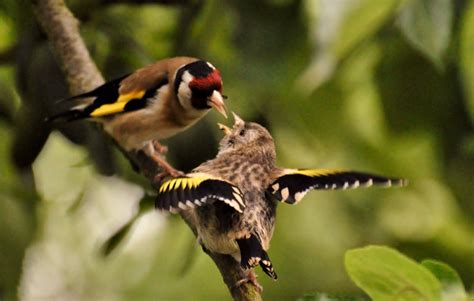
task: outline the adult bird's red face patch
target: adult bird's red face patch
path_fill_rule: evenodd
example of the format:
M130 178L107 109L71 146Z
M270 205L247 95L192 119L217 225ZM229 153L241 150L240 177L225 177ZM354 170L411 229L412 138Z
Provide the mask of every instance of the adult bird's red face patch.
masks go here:
M197 77L193 78L189 84L189 87L193 90L206 91L212 91L216 90L217 91L222 92L222 79L220 73L217 69L214 69L213 71L206 76L201 78Z

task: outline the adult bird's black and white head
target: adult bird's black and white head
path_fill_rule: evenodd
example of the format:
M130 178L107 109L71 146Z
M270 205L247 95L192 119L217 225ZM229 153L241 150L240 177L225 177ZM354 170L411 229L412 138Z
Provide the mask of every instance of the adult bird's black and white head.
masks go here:
M199 60L180 67L176 72L174 84L174 89L178 99L183 108L190 110L207 110L213 107L219 112L227 118L224 105L224 98L222 95L223 82L219 70L214 67L211 63L203 60Z

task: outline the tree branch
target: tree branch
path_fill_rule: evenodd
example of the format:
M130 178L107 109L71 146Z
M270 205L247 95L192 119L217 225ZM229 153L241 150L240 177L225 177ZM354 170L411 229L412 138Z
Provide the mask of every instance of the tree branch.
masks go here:
M66 78L71 94L79 94L91 90L105 82L103 78L92 59L79 32L79 24L72 14L66 6L63 0L33 0L34 7L37 19L49 40L58 62Z
M79 26L78 22L66 6L63 0L32 0L38 21L46 34L50 42L58 62L66 78L71 93L74 94L82 93L92 89L103 83L104 80L91 58L79 31ZM240 280L246 277L238 262L228 255L217 254L206 251L218 268L234 300L261 300L260 291L251 283L245 283L237 287L234 285ZM153 183L154 176L160 172L159 168L154 164L141 152L139 153L125 153L137 166L140 171ZM196 233L196 227L190 217L183 213L182 216L195 235Z

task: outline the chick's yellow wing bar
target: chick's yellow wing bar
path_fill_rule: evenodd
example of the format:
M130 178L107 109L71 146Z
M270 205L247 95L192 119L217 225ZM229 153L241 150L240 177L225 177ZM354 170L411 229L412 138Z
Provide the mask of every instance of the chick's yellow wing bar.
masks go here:
M202 173L191 174L186 177L174 178L163 183L160 188L155 203L155 207L164 210L172 212L177 212L181 210L185 210L211 203L215 201L222 201L241 214L245 207L243 195L239 188L224 180Z
M404 186L408 183L405 179L391 178L373 174L355 171L336 169L284 169L268 188L266 193L279 201L294 204L298 203L306 194L309 190L314 189L332 190L339 189L351 189L359 187L380 186L384 187L399 186Z

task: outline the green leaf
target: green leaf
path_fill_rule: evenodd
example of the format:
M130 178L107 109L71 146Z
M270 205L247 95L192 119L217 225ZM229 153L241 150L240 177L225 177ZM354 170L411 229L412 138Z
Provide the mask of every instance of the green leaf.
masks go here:
M421 264L430 270L438 279L442 284L463 286L462 282L457 272L453 268L446 264L442 262L430 259L426 259L421 262Z
M449 44L451 32L453 10L451 0L412 0L407 2L400 12L399 19L399 25L402 32L409 42L418 50L427 57L439 68L443 69L443 56Z
M418 300L427 300L432 301L441 300L441 285L434 275L427 269L414 261L395 250L381 246L369 246L364 248L354 249L345 253L345 263L346 269L352 280L374 300L395 300L399 301Z
M467 111L470 113L471 121L474 122L474 55L473 57L474 49L474 1L470 1L470 5L465 9L465 13L462 20L460 42L460 66L466 98L465 96Z
M428 259L422 261L421 264L432 272L441 283L442 287L442 301L467 301L467 296L461 279L458 274L453 268L446 264L435 260Z

